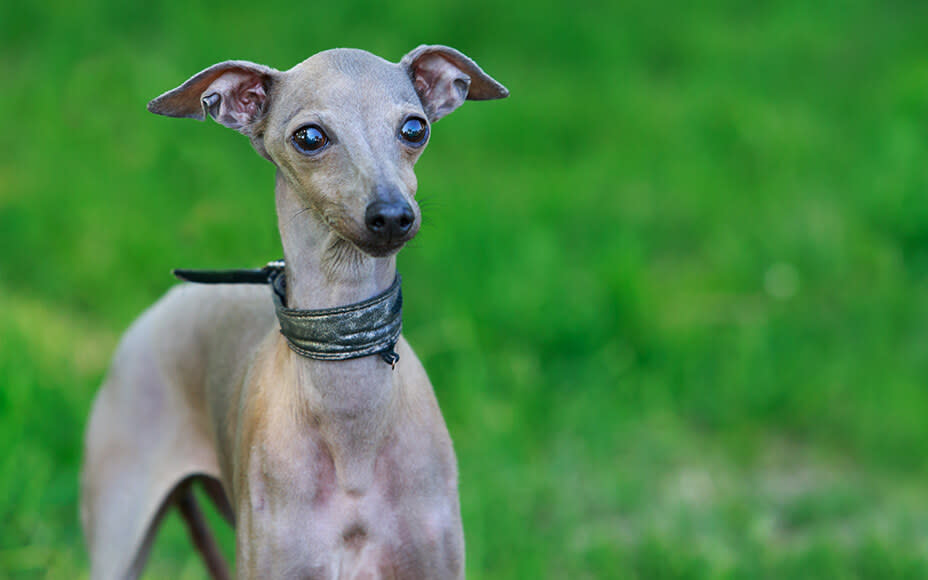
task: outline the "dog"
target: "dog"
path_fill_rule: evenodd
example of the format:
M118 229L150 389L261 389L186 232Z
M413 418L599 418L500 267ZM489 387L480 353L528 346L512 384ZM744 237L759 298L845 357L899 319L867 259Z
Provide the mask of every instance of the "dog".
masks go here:
M458 497L457 468L451 441L426 373L400 332L400 281L396 273L396 254L417 232L421 222L414 165L428 142L432 124L468 100L500 99L509 92L463 53L449 47L422 45L394 64L362 50L338 49L318 53L286 72L246 61L226 61L206 69L150 102L149 110L160 115L216 121L247 136L258 153L276 165L275 201L285 265L202 281L254 282L257 275L271 284L181 284L172 289L134 322L122 339L92 409L86 433L81 483L81 516L94 579L135 578L141 574L160 521L176 505L213 578L228 578L230 573L197 505L192 486L198 484L235 529L235 570L237 578L463 578L464 542Z

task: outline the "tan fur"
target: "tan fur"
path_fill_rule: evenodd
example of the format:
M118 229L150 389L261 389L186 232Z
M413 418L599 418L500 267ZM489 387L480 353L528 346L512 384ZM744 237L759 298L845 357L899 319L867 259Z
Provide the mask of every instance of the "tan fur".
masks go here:
M81 512L95 579L134 578L140 574L160 518L173 505L178 505L215 578L226 574L189 493L190 482L202 481L236 528L236 573L239 578L463 578L464 549L453 447L426 374L404 338L396 346L401 358L394 371L377 355L345 361L317 361L297 356L281 337L267 286L177 286L139 318L125 334L94 405L87 429ZM171 116L202 118L207 114L250 137L257 151L277 166L276 205L288 276L287 305L307 310L359 302L386 289L395 277L395 254L417 231L421 217L414 200L416 180L412 169L422 150L398 139L398 128L411 114L433 122L469 98L501 98L507 91L461 53L445 47L419 47L396 65L362 51L343 49L321 53L284 72L237 60L211 67L149 104L152 111ZM363 219L368 205L387 198L408 203L416 219L408 235L394 239L374 236ZM318 123L332 139L328 148L313 157L298 152L289 138L306 123Z

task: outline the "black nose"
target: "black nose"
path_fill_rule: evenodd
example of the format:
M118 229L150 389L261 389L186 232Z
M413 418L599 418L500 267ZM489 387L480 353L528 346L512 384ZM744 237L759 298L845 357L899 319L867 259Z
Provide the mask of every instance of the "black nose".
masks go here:
M410 206L404 201L393 202L377 201L370 204L366 209L365 222L369 231L386 240L402 237L408 233L415 220L415 216Z

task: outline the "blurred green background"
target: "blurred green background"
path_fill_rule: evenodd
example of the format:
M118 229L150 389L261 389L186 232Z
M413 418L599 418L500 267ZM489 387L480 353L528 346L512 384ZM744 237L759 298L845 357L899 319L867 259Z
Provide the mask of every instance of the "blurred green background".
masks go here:
M135 316L173 284L171 267L253 267L281 255L274 216L272 167L253 152L246 139L219 126L148 115L144 103L215 61L241 57L285 69L323 48L360 47L395 61L419 43L443 43L464 51L513 92L510 100L469 104L437 125L418 169L425 225L400 258L406 302L404 330L429 371L458 452L469 578L899 578L928 576L928 110L928 2L489 2L447 3L297 2L223 3L6 0L0 4L0 496L0 576L7 578L82 578L88 574L77 518L77 481L85 416L119 336ZM169 517L152 555L147 578L205 578L177 516Z

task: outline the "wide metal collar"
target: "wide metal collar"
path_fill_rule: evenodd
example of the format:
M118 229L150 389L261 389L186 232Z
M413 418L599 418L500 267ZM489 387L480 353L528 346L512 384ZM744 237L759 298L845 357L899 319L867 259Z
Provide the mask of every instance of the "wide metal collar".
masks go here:
M379 354L388 364L395 365L399 358L395 346L400 334L402 322L401 315L402 304L401 279L398 274L391 286L381 294L362 302L333 308L312 310L293 309L286 306L286 284L285 265L283 261L275 261L260 269L214 271L202 270L174 270L174 275L182 280L201 283L264 283L270 285L281 332L293 351L304 357L320 360L344 360Z

